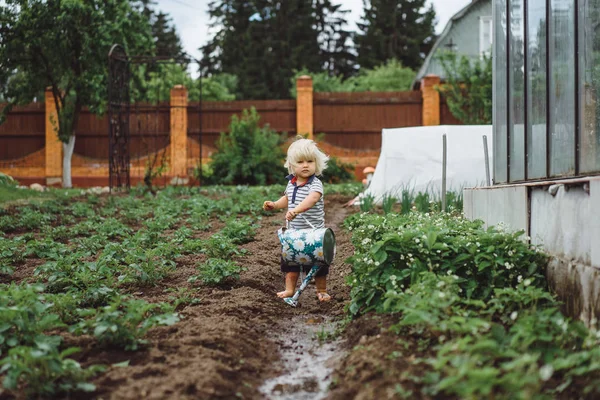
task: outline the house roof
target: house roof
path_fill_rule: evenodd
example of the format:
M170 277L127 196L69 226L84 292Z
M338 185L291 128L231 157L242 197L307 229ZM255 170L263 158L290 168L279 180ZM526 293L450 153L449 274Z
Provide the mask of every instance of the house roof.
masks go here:
M453 23L459 20L468 13L473 6L483 0L472 0L469 4L464 7L450 18L445 27L443 31L437 39L432 48L426 57L423 64L419 70L411 86L414 88L420 81L423 77L428 68L432 58L442 42L446 37L450 31L452 27Z

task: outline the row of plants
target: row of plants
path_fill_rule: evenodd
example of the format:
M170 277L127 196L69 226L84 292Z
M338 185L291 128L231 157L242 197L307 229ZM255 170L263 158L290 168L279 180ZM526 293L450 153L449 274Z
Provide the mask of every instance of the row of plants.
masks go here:
M425 213L412 212L405 214L356 214L345 220L345 227L351 231L355 252L351 260L353 271L348 281L351 287L351 302L348 307L349 314L355 317L371 312L390 314L396 316L390 329L399 335L399 346L389 357L404 357L415 365L413 374L399 375L395 393L410 399L415 387L425 396L450 396L466 399L492 398L499 399L547 399L565 396L569 398L593 398L600 393L600 334L593 325L589 330L581 322L565 317L560 310L560 304L548 290L544 274L547 256L536 247L529 245L522 232L512 233L504 231L502 226L484 229L481 221L471 221L444 213Z
M169 302L150 303L130 295L140 287L156 285L177 267L177 258L190 254L206 254L205 261L197 263L198 274L189 279L194 284L216 285L238 277L241 268L234 260L245 252L239 246L253 239L262 213L262 200L283 190L283 186L274 188L238 187L186 188L166 188L155 195L148 194L143 187L135 188L130 195L104 197L92 194L76 199L59 193L48 201L30 203L0 210L0 266L4 281L10 281L10 274L26 264L35 265L32 275L20 283L0 284L0 372L4 377L3 385L10 393L25 393L29 396L56 396L78 391L90 391L96 389L89 381L95 375L105 370L106 366L94 365L83 368L73 357L80 350L68 345L61 336L63 332L94 337L98 346L133 351L144 349L146 333L153 327L174 324L182 318L177 311L182 305L198 303L195 287L172 290ZM201 232L209 230L216 219L225 225L219 232L206 239L201 238Z
M276 197L285 190L283 185L266 187L214 186L200 189L191 187L167 187L152 195L143 187L135 187L129 195L101 196L93 193L74 198L74 192L58 190L46 201L31 200L25 204L0 209L0 277L5 284L0 284L0 372L4 377L3 385L9 393L24 393L28 396L61 396L72 392L95 390L89 379L108 368L101 365L81 366L76 360L78 349L63 340L63 333L92 336L98 346L133 351L144 349L146 332L154 327L175 324L182 316L177 312L182 306L199 302L197 289L199 285L222 285L238 278L242 268L236 260L247 252L240 246L254 239L263 212L263 199ZM197 273L190 278L191 287L164 290L170 294L168 302L149 303L131 296L142 287L155 286L177 268L177 258L192 254L205 254L197 264ZM328 185L326 193L355 194L360 187L356 184ZM28 265L34 266L32 274L20 283L11 282L10 274ZM203 239L215 223L224 226L215 234Z
M426 213L433 212L437 212L442 210L442 197L441 193L428 189L416 192L414 188L405 187L394 191L385 192L382 196L378 197L368 192L361 193L359 197L360 200L359 205L361 212L369 212L375 210L379 204L384 214L395 212L402 214L407 214L414 211ZM462 190L451 190L446 192L446 211L450 213L460 214L463 209L463 197Z

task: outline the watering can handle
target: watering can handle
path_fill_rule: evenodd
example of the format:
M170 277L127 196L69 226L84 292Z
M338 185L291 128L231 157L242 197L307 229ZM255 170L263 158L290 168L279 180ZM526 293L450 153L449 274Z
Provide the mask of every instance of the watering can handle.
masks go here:
M315 228L304 216L300 215L305 222L313 229L315 229ZM286 229L290 228L289 227L289 222L286 218L285 222L286 224Z

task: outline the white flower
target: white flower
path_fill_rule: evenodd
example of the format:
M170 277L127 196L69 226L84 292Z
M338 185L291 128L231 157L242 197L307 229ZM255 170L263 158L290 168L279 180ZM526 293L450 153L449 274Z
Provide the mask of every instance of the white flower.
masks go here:
M300 264L307 264L311 262L311 258L307 255L303 253L298 253L295 258L295 261L299 263Z
M553 371L553 366L549 364L545 364L544 366L540 368L539 372L540 378L544 381L548 381L551 377L553 375L554 369Z
M524 283L524 286L529 286L531 283L531 279L525 279L523 283Z
M297 251L303 251L305 247L305 243L301 240L295 240L293 243L293 248Z
M420 239L418 238L416 238L414 239L415 243L420 243Z
M321 247L319 247L314 250L313 254L316 258L323 259L324 254L323 253L323 248Z
M371 243L371 239L370 238L366 238L362 240L362 244L365 245L369 243L370 241Z
M292 259L293 254L290 250L289 248L287 249L282 250L282 255L283 259L288 260L286 261L291 261Z
M316 230L312 230L306 234L305 239L306 244L312 245L310 244L315 244L318 239L319 239L319 235L318 235Z
M519 284L522 280L522 276L520 275L519 274L517 278L518 282Z
M376 266L379 266L380 264L381 263L377 261L373 264Z
M511 320L514 320L512 321L516 320L517 316L518 318L518 313L517 311L513 311L510 315Z
M301 230L293 229L289 235L289 237L292 239L299 239L302 235L302 234Z
M445 282L443 281L439 281L436 286L439 288L444 286L445 284Z
M438 292L438 296L439 298L443 298L445 297L445 293L443 292Z

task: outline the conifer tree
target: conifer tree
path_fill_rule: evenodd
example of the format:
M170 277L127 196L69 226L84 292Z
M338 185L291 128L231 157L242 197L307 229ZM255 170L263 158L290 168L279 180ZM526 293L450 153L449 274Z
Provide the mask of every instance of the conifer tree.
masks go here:
M209 3L209 12L212 22L212 27L219 29L212 40L202 48L203 56L203 70L208 74L223 72L238 76L238 89L237 98L248 99L289 98L290 79L296 70L306 69L311 72L320 72L326 69L334 73L352 74L353 68L353 60L347 44L349 33L342 28L345 20L339 6L333 6L330 0L220 0Z
M420 67L425 57L433 46L435 39L435 11L432 5L426 7L426 0L363 0L364 8L361 22L357 24L361 32L357 33L355 39L358 55L357 61L361 68L371 69L393 58L399 60L403 65L412 69L416 69Z

